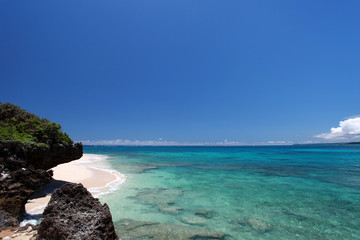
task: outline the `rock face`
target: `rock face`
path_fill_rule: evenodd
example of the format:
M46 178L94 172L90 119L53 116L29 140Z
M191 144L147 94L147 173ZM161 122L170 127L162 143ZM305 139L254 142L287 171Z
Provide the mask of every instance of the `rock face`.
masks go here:
M4 169L7 169L11 171L15 170L19 168L26 168L31 166L37 169L41 169L46 170L54 167L60 164L65 163L81 158L83 153L83 147L81 143L72 144L66 145L55 145L50 148L37 146L38 145L25 144L18 142L10 142L4 143L0 142L0 163Z
M58 145L51 148L44 148L34 145L25 144L17 142L10 142L4 143L0 142L0 211L2 210L7 212L13 217L18 219L21 218L24 211L24 206L30 196L50 182L52 175L52 171L45 171L59 164L68 162L79 158L82 156L83 152L82 144L77 144L64 146Z
M68 239L107 240L118 239L117 234L116 234L109 209L106 204L102 205L98 199L93 198L91 194L80 184L69 183L64 185L53 193L50 201L43 214L43 219L39 227L37 239L41 240L50 239L63 240Z
M17 219L13 217L8 213L4 211L0 211L0 231L4 230L5 229L14 227L18 226L19 223Z
M30 196L51 181L52 177L52 171L47 171L39 169L35 170L31 169L20 168L7 174L2 173L0 180L0 211L2 210L7 212L14 218L18 219L24 211L24 206Z
M12 171L16 170L20 167L25 167L27 168L31 166L36 169L42 169L46 170L56 166L56 165L80 158L82 155L82 144L74 144L73 140L64 132L61 130L61 126L44 118L41 118L15 105L8 103L2 104L0 101L0 165L5 169Z
M30 196L51 181L52 171L46 171L46 170L66 162L81 158L83 151L83 147L81 143L74 143L66 133L62 132L60 125L35 115L26 111L15 105L8 103L2 104L0 101L0 205L0 210L9 213L0 216L5 220L0 222L0 228L6 222L14 222L12 218L20 219L24 210L24 205Z

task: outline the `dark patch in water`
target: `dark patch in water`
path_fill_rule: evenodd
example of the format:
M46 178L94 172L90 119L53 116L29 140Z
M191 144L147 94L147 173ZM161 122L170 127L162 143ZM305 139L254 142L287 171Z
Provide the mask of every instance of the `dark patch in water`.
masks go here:
M227 235L224 233L202 229L200 229L178 225L165 223L152 222L136 221L128 219L122 220L114 223L119 239L142 239L165 240L165 239L172 240L195 240L216 239L223 240L227 239Z
M236 217L238 218L228 220L231 225L232 223L233 228L242 228L246 227L250 228L250 229L262 234L268 232L272 230L272 225L266 222L256 218L250 217L251 218L240 217Z
M285 209L284 208L283 213L286 215L290 217L296 218L297 220L302 221L308 220L308 217L304 216L300 214L295 213Z
M175 206L176 202L179 197L183 195L183 191L179 189L156 188L150 188L146 189L143 189L138 192L132 199L136 199L146 204L150 205L155 206L162 212L170 214L176 214L183 210L183 208Z

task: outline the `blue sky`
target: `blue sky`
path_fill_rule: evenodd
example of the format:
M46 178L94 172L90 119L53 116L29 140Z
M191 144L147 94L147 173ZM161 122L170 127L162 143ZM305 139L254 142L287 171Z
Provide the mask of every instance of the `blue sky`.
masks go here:
M344 135L322 135L339 126L339 122L359 114L360 64L360 1L211 1L168 1L94 1L90 0L78 1L23 1L1 0L0 5L0 74L1 87L0 101L13 103L50 120L60 123L65 131L75 140L96 141L121 139L135 141L210 142L266 143L270 141L298 142L346 140L360 135L356 119L345 124L356 124L344 129Z

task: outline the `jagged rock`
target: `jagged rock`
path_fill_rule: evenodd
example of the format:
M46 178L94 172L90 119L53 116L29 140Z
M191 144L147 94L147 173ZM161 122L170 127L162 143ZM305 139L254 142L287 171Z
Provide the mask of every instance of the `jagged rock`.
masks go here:
M17 219L13 217L8 213L0 210L0 231L4 230L5 229L15 227L19 225L19 223Z
M7 212L13 218L20 219L24 210L24 206L29 197L52 180L52 171L45 171L60 164L72 161L81 157L83 153L83 147L81 143L73 144L73 142L67 134L62 132L60 125L38 117L35 115L26 111L15 105L8 103L2 104L0 101L0 128L4 131L0 131L0 210ZM4 221L13 220L7 217Z
M42 147L35 144L25 144L18 142L0 142L0 165L3 165L3 168L13 171L23 167L27 168L31 166L37 169L42 169L46 170L54 167L60 164L65 163L81 158L83 153L83 147L81 143L72 144L66 145L55 145L50 147Z
M193 240L216 239L224 239L227 235L223 233L208 230L204 230L190 227L165 223L149 222L137 221L126 219L115 223L120 239L143 239L162 240L166 239L187 240Z
M30 196L51 181L52 177L52 171L47 171L39 169L35 170L31 169L20 168L18 170L4 174L3 172L0 181L0 209L9 213L12 217L16 218L20 218L24 210L24 206Z
M48 239L64 240L67 239L108 240L117 239L110 211L106 204L102 205L98 199L93 198L91 194L80 184L69 183L64 185L53 193L50 201L43 214L43 219L39 226L37 239L43 240Z

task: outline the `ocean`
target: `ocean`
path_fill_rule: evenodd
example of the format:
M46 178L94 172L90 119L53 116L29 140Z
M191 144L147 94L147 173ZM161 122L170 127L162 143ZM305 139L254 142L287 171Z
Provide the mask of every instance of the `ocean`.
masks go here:
M226 234L225 239L262 239L266 240L293 239L320 239L333 240L346 239L353 240L360 239L360 146L316 145L318 146L266 146L234 147L135 147L113 146L84 146L84 153L106 155L108 163L112 169L120 172L126 176L126 181L111 192L100 197L101 202L108 204L120 239L188 239L183 236L196 236L190 239L210 239L220 233ZM199 237L196 231L203 233L210 237Z

